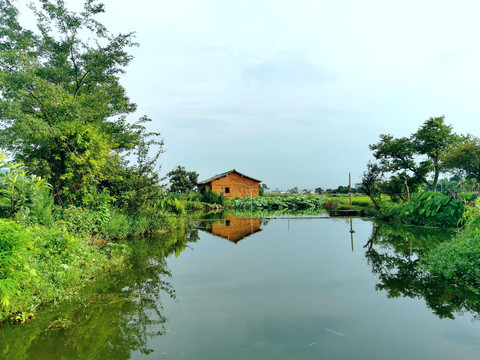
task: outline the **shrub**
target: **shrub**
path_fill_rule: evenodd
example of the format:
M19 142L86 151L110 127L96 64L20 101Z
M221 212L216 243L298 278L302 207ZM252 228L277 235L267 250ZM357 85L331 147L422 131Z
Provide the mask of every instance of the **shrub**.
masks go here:
M33 240L31 233L14 222L9 220L4 220L0 219L0 318L4 317L12 308L11 298L18 292L20 285L36 274L28 265L27 249L32 246Z
M124 239L130 236L134 235L134 229L132 225L132 219L127 215L114 207L110 208L110 215L109 220L101 224L99 228L100 234L109 239Z
M74 235L63 227L49 226L35 226L30 229L24 229L12 221L0 220L0 317L0 321L9 317L12 321L22 321L40 305L50 302L57 302L76 298L78 291L89 284L92 280L114 267L123 266L124 261L130 250L122 245L108 243L102 248L89 245L86 238Z
M426 269L433 275L441 277L466 287L480 294L480 203L478 200L475 207L469 207L464 216L465 222L465 227L460 235L450 242L441 244L434 251L430 252L423 262Z
M51 225L54 220L54 216L53 215L55 206L54 203L54 198L49 189L43 189L39 192L40 196L35 205L32 207L31 212L32 215L30 217L40 224L45 225Z
M3 217L13 218L15 215L19 214L21 218L26 219L30 217L32 209L42 197L41 190L51 187L45 180L38 177L30 177L26 175L25 170L21 168L22 164L5 163L5 154L0 153L0 216Z
M412 196L411 201L390 206L384 207L379 215L381 219L397 222L428 226L451 227L460 226L463 221L462 217L465 210L465 203L459 198L451 197L440 193L430 192L424 192Z
M324 203L323 206L327 211L334 210L335 210L339 207L342 202L339 199L327 198Z
M179 201L176 197L169 197L161 199L160 199L157 204L158 208L164 211L174 213L172 214L181 215L185 215L185 212L186 213L184 204Z
M202 195L202 201L206 203L211 204L225 205L227 201L227 199L223 193L218 194L213 191L209 190L206 190Z

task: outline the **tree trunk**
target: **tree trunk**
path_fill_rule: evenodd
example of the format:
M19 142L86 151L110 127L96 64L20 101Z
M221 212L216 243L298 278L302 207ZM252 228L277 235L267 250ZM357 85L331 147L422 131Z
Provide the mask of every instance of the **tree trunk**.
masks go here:
M410 194L408 184L407 177L404 178L405 184L406 199L409 204L410 201Z

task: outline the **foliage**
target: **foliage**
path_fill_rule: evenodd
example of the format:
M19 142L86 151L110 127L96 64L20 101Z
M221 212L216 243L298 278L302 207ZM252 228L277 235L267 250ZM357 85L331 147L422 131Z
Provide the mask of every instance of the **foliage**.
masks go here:
M122 209L129 214L136 214L143 211L148 208L154 207L157 201L158 197L164 193L164 188L158 183L160 182L158 161L160 156L163 152L163 141L159 141L154 139L146 140L144 136L145 127L142 126L142 130L138 130L140 139L136 147L130 154L135 161L132 165L129 160L117 155L109 165L109 177L99 183L99 189L102 191L108 191L117 207ZM150 155L151 150L155 148L153 155ZM144 117L142 121L151 121ZM155 135L153 133L148 133L147 136Z
M475 207L469 207L465 215L465 228L457 238L450 242L443 244L430 253L424 262L424 266L432 275L441 277L454 283L470 289L480 295L480 201L477 199Z
M445 165L443 161L443 153L447 148L457 140L457 136L452 133L452 127L444 123L444 116L434 118L432 117L423 123L418 130L409 137L395 138L393 136L382 134L378 143L368 146L373 152L375 159L379 161L378 168L381 174L393 174L392 183L387 189L397 191L399 195L405 190L408 198L408 192L415 192L421 184L427 185L436 192L440 172L445 171ZM427 177L429 173L433 173L433 180L429 181ZM405 186L401 185L403 182Z
M259 197L251 198L247 197L234 201L233 206L237 209L248 209L252 208L256 210L263 209L269 209L273 210L280 209L306 209L320 207L323 205L325 199L321 196L309 195L302 195L298 196L291 196L283 197L279 196L263 197Z
M127 48L135 45L132 33L113 35L95 18L104 12L104 5L94 0L86 0L82 13L69 12L63 1L40 0L40 8L36 9L38 33L22 28L17 20L18 10L7 0L0 1L0 48L0 115L2 130L0 134L0 142L5 149L12 153L17 162L23 162L31 173L41 177L52 184L54 197L57 203L78 203L91 186L110 178L112 166L121 166L129 151L136 149L150 136L157 137L158 133L147 133L141 123L149 120L143 117L138 123L130 124L126 122L124 115L133 112L136 107L129 99L119 81L121 75L132 58L127 52Z
M440 172L444 171L445 164L442 157L443 153L449 146L457 141L458 137L452 133L452 125L446 125L444 121L444 116L441 117L431 118L424 122L417 132L412 135L412 139L415 145L418 154L426 156L427 160L425 161L433 172L433 181L427 184L436 192Z
M379 165L371 162L367 163L367 169L364 173L362 179L363 190L366 195L371 199L376 208L376 209L380 209L381 201L381 195L382 193L380 185L383 178L383 176Z
M415 225L420 225L444 227L453 227L460 226L463 222L463 216L465 209L465 204L463 200L455 197L433 192L423 192L413 195L410 202L405 202L387 207L384 207L379 215L380 219L396 222L407 223Z
M99 241L102 243L108 240L121 239L160 232L169 229L169 230L177 228L182 224L181 218L174 214L175 210L180 215L185 215L184 205L174 199L166 201L160 200L157 207L148 208L141 212L136 214L127 214L114 206L105 206L95 210L72 206L65 208L56 208L54 215L54 219L69 232L91 239L91 242Z
M19 286L26 279L30 279L36 275L35 270L30 268L28 259L26 255L28 248L32 246L33 237L30 232L21 227L13 221L0 219L0 319L7 310L11 308L11 300L19 290Z
M323 206L325 210L329 211L338 209L339 206L344 203L338 198L335 198L327 197L324 202Z
M35 214L31 213L38 201L42 199L42 190L48 189L49 185L45 180L35 176L31 177L27 176L24 169L20 167L24 164L20 164L4 163L5 155L0 153L0 216L12 218L18 213L25 219Z
M158 205L159 208L170 213L180 215L185 215L186 211L185 210L185 205L181 203L178 199L170 197L168 197L159 200Z
M470 135L468 135L461 138L461 140L451 145L447 150L443 152L443 159L446 168L456 173L461 177L468 179L474 179L478 181L480 180L480 139Z
M169 191L173 193L188 193L194 191L197 185L198 178L199 174L194 171L187 171L184 167L179 165L174 169L167 173L167 177L169 178L170 186Z
M264 196L265 192L269 189L267 185L265 184L259 184L259 196Z
M24 314L33 312L39 305L47 302L65 300L75 297L78 290L90 283L91 279L107 268L117 266L122 263L127 251L125 247L109 244L103 249L90 246L84 238L73 235L61 227L53 226L46 227L36 225L29 229L25 229L11 221L5 220L0 220L0 243L1 254L0 259L2 263L0 267L0 293L2 301L0 308L0 320L5 318L25 320Z
M192 198L193 201L198 201L203 202L209 204L215 204L223 206L227 204L228 200L222 192L219 194L211 190L206 190L202 192L204 193L196 193Z

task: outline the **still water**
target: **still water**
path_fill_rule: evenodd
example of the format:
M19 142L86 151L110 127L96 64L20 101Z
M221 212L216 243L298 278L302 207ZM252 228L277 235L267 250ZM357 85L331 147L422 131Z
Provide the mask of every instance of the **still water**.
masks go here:
M137 240L130 270L106 275L76 303L46 309L25 326L9 326L0 329L0 359L333 359L480 359L480 298L425 274L417 264L422 254L454 235L448 231L423 228L383 227L362 219L263 219L228 215L226 219L189 223L187 229L161 237Z

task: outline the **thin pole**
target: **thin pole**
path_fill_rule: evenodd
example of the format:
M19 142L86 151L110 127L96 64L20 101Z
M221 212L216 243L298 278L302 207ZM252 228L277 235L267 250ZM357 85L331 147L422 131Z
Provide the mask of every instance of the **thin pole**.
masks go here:
M351 174L349 171L349 204L352 205L352 198L351 183Z
M354 242L353 235L355 232L353 229L352 218L350 218L350 226L351 242L351 249L353 253L354 250Z

